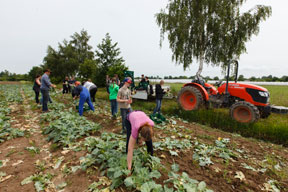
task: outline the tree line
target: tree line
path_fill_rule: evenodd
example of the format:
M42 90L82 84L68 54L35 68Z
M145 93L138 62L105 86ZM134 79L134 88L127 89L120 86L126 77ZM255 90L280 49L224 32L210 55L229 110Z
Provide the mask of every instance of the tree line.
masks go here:
M253 76L248 78L245 78L244 75L239 75L238 80L238 81L267 82L288 82L288 76L283 75L285 76L279 77L270 75L266 76L258 77ZM5 70L1 72L0 73L0 81L31 81L33 76L34 79L34 75L25 74L21 74L11 73L9 71ZM168 75L170 76L164 76L164 79L193 79L196 77L194 76L174 76ZM217 76L214 77L206 76L207 77L203 77L206 81L210 80L214 80L216 81L221 79ZM161 79L161 77L157 75L158 76L148 76L149 79ZM234 76L233 76L228 79L232 81L234 80ZM40 71L34 74L40 73L41 74L42 73L42 69L40 69ZM140 77L136 77L135 79L140 79ZM114 73L110 73L111 75ZM226 77L222 78L223 79L226 79L224 78ZM117 72L118 71L114 72L117 73Z
M263 82L288 82L288 76L283 75L285 76L279 77L270 75L266 76L258 77L253 76L248 78L245 78L244 75L239 75L238 80L239 81L246 81ZM195 79L195 76L173 76L169 75L171 76L164 76L164 79ZM207 76L202 78L206 80L206 81L211 80L217 80L215 81L222 79L217 76L213 77ZM232 76L228 79L231 81L232 81L236 78L233 76ZM225 77L221 80L226 79L226 77ZM151 79L153 79L152 77Z
M54 48L50 46L48 46L46 55L43 60L43 64L34 67L28 72L28 76L29 80L33 80L37 74L42 74L44 69L49 68L52 72L50 77L52 82L58 83L64 80L65 76L75 76L79 80L85 80L90 79L98 85L96 86L105 86L105 75L114 76L114 74L118 74L118 75L121 80L124 76L124 71L129 69L125 64L125 60L120 56L121 52L117 42L113 43L109 33L106 34L101 43L98 44L96 50L93 51L93 47L88 43L91 37L86 30L83 30L79 33L75 33L71 36L69 41L64 39L62 43L58 43L58 47Z

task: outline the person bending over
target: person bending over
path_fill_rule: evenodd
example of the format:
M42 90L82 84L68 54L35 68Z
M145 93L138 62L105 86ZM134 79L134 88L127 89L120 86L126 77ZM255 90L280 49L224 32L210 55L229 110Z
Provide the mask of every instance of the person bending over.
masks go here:
M89 90L90 96L93 102L95 102L95 97L97 90L97 86L90 80L92 79L87 79L89 80L85 82L83 86L85 87Z
M79 102L79 115L81 116L83 115L83 111L84 103L87 102L89 107L92 111L94 111L94 107L91 101L90 95L88 89L80 85L82 84L78 81L76 81L75 84L76 88L75 86L75 94L74 99L77 99L75 98L80 97Z
M152 145L153 129L154 123L144 112L140 111L132 111L127 115L126 122L127 133L126 146L127 160L127 164L128 170L130 170L131 172L132 166L133 152L135 144L139 134L140 132L141 137L139 140L140 144L142 144L144 140L145 141L147 148L147 152L151 155L153 155L153 143Z

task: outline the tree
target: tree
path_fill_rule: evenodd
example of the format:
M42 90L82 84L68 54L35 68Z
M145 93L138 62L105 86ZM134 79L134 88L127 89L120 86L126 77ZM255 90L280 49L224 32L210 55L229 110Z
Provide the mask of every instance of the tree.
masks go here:
M91 79L95 76L97 68L97 65L95 60L86 59L83 64L80 64L79 70L79 74L77 75L81 76L79 77L85 80L90 79Z
M72 40L71 39L70 43L74 50L77 54L76 58L77 58L79 65L84 64L85 60L93 60L94 56L94 52L92 50L93 47L88 44L89 40L90 40L91 36L89 36L87 31L83 29L82 29L80 33L75 33L71 36Z
M65 76L72 76L78 74L80 65L84 65L85 60L94 60L94 54L92 50L92 46L88 44L90 37L87 32L88 31L83 30L79 33L74 33L71 37L70 42L64 39L63 42L58 44L58 50L53 49L50 45L49 47L48 45L47 54L44 59L44 67L52 70L51 76L51 80L54 81L59 82L65 78Z
M239 75L238 80L239 81L245 81L246 79L245 80L244 75Z
M124 79L124 71L127 71L128 69L128 67L127 67L121 63L117 63L119 64L112 65L109 69L107 73L110 77L114 75L115 74L117 74L119 78L120 79Z
M33 66L32 68L28 73L29 80L33 81L36 77L38 75L42 75L43 73L43 68L38 66Z
M125 72L123 71L119 71L119 69L121 70L125 70L129 69L125 66L125 62L124 60L120 55L121 53L119 48L117 48L118 43L112 43L112 40L108 32L105 37L102 41L97 47L96 54L96 60L98 64L97 74L95 78L96 83L100 86L104 86L105 84L105 77L108 73L108 71L110 75L113 75L115 72L120 74L117 74L121 76L123 75L121 74Z
M170 45L172 52L172 60L175 60L176 64L183 64L184 71L191 65L194 60L199 61L199 68L197 74L199 77L202 71L204 62L217 66L221 65L224 69L233 60L238 60L241 54L246 51L245 43L250 40L252 35L257 34L259 30L259 25L261 21L266 20L272 13L271 7L259 5L248 11L240 14L240 8L247 0L205 0L201 1L197 0L169 0L167 7L156 14L156 21L161 30L160 35L161 37L160 46L164 40L164 36L167 32Z

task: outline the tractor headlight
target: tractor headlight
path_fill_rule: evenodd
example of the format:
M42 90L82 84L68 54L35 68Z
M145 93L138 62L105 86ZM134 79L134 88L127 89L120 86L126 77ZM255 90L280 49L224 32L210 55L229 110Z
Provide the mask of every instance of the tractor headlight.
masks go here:
M259 95L263 97L269 97L269 93L267 92L265 92L259 91Z

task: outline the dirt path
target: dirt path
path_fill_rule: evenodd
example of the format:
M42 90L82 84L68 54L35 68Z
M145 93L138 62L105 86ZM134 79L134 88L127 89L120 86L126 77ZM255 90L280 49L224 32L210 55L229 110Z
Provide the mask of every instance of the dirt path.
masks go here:
M49 163L52 158L52 155L49 151L49 145L42 134L41 129L39 125L39 114L32 111L27 99L22 91L21 93L24 100L23 104L13 105L9 107L12 109L11 118L11 128L18 128L25 131L25 135L26 136L6 141L0 145L0 159L4 160L5 164L1 168L1 172L6 173L5 180L0 183L1 192L5 191L9 192L14 191L28 191L26 192L36 191L32 183L21 186L21 181L30 176L39 173L41 170L37 164L39 163L39 159L48 161Z

